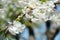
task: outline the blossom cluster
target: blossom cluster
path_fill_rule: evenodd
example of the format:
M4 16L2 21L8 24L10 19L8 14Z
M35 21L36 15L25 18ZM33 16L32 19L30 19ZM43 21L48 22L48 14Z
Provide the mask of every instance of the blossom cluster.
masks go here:
M21 8L21 5L19 3L20 0L0 0L0 25L3 25L0 27L0 32L6 29L13 35L15 35L20 33L23 32L24 29L25 29L25 25L18 21L18 22L15 19L16 19L16 16L19 14L22 8ZM13 23L11 23L13 21ZM7 24L7 25L4 25ZM15 18L15 19L14 19ZM15 20L15 21L14 21ZM9 25L8 24L9 24ZM13 25L12 25L13 24Z
M25 28L25 25L20 23L21 22L14 21L12 26L11 24L8 28L9 32L14 35L18 34L23 32Z
M32 22L35 23L38 21L39 22L43 22L51 19L53 15L54 16L55 15L54 12L52 16L51 15L54 10L53 10L55 6L54 4L56 1L57 0L53 1L47 1L42 3L41 1L36 1L38 2L34 1L30 1L24 8L23 10L22 8L23 13L25 14L26 18L31 19Z
M45 2L43 2L39 0L0 0L0 19L5 20L6 22L10 24L8 25L8 30L11 34L15 35L20 33L23 32L24 29L24 30L26 25L24 25L24 23L23 24L21 23L24 20L24 21L26 20L30 22L31 21L32 23L36 23L37 24L37 23L41 23L48 20L53 20L54 21L57 22L56 20L60 20L59 18L60 16L59 14L55 14L51 12L55 11L53 10L55 6L54 3L57 2L57 0L49 0L49 1L45 1ZM13 23L9 23L10 21L13 21ZM18 18L16 16L18 16ZM14 19L17 19L17 20ZM22 20L22 21L19 20ZM20 17L22 17L20 18ZM5 25L4 26L5 27ZM21 15L22 15L22 16ZM57 16L58 15L58 16ZM18 20L18 21L17 20ZM59 22L58 23L59 23Z

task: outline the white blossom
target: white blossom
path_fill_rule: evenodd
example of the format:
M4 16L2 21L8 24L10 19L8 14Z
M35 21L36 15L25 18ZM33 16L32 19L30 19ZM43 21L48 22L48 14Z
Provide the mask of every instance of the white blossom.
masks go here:
M34 23L40 20L36 18L32 18L31 21Z
M54 3L59 1L57 0L50 0L48 1L53 1Z
M3 18L4 19L6 17L6 15L9 10L9 7L13 9L13 11L15 11L17 7L22 7L22 12L25 16L22 18L31 19L32 22L34 23L37 23L37 22L43 22L48 20L51 20L58 23L58 24L60 24L60 15L59 14L55 14L53 13L51 14L52 11L53 11L54 8L56 6L53 4L59 0L50 0L42 3L42 4L40 0L17 0L17 2L12 2L13 0L2 0L0 2L2 4L3 7L2 8L0 8L0 18ZM15 21L12 23L9 22L10 21L9 18L6 18L6 20L9 20L8 22L10 25L9 25L8 30L9 30L9 32L14 35L18 34L24 31L23 30L25 29L25 25L20 23L20 22ZM13 24L12 26L11 24ZM29 21L29 20L26 20ZM8 5L9 5L9 6ZM12 14L12 13L11 14ZM52 14L53 14L53 15Z
M14 20L13 25L9 26L8 29L11 34L14 35L18 34L23 32L25 28L25 25L20 23L21 22L17 22L15 21Z
M35 23L35 19L33 22L33 19L37 18L39 20L44 20L42 21L50 20L48 18L51 12L55 6L53 1L47 1L41 4L38 0L37 2L35 1L30 2L32 1L30 1L27 6L25 6L23 10L22 10L24 14L27 14L25 16L28 18L32 17L29 15L27 15L29 11L33 11L29 14L32 14L34 16L31 18L33 23L34 21ZM32 7L33 10L31 10ZM27 7L28 7L28 8L27 9Z

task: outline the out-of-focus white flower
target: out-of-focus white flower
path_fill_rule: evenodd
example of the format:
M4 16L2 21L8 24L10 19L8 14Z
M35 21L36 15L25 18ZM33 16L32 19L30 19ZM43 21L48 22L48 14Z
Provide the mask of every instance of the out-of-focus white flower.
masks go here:
M35 23L40 20L36 18L32 18L31 20L34 24Z
M59 16L60 18L59 14L57 17L57 15L54 15L50 16L51 17L47 20L53 20L51 21L58 23L56 24L60 25L60 20Z
M17 7L18 5L23 8L26 6L28 2L25 2L21 0L19 2L18 0Z
M25 27L25 25L20 23L21 22L17 22L15 21L14 20L13 25L9 26L8 29L11 34L14 35L18 34L24 31Z
M23 13L25 14L31 11L30 8L24 7L24 9L22 9Z
M16 5L21 5L19 6L24 7L28 5L32 7L34 5L29 5L34 2L38 2L40 0L18 0L18 4Z
M5 18L6 14L4 9L0 9L0 18L6 19Z
M28 3L28 7L32 8L32 9L36 8L36 3L34 2L32 3Z
M54 2L54 3L59 1L57 0L48 0L53 2Z
M59 0L51 0L41 3L41 1L39 0L17 0L17 2L12 2L12 0L1 0L1 4L3 5L3 8L0 9L0 16L1 18L5 18L6 12L8 12L10 7L11 9L12 7L13 11L15 11L17 7L22 7L22 11L24 15L25 14L24 18L29 19L31 19L32 22L34 23L38 22L36 21L43 22L49 20L50 20L60 23L60 20L59 22L60 18L59 18L60 16L59 17L56 15L54 15L54 12L52 16L50 16L51 12L55 6L54 3L58 1ZM19 34L19 32L22 32L24 30L25 26L26 25L24 25L19 22L14 21L13 23L14 24L9 27L8 28L9 32L14 35ZM28 21L30 20L27 20L27 22ZM8 5L9 5L9 6L8 7ZM10 20L9 19L9 21L10 21ZM58 21L57 22L57 20L58 20ZM11 23L10 22L10 24L11 24Z
M53 1L56 2L58 2L58 0Z
M60 14L58 15L56 15L55 17L55 21L59 26L60 24Z
M34 16L31 18L33 23L34 22L37 20L33 21L34 18L38 18L37 19L45 21L49 19L48 18L50 14L54 7L55 7L54 2L50 1L47 1L43 3L38 2L40 1L35 2L37 1L31 1L33 2L29 1L28 5L23 8L25 9L22 10L24 14L27 14L25 15L27 19L28 18L32 17L29 15L28 14L29 11L33 11L29 14L32 14ZM28 7L28 8L27 9L27 7ZM32 10L31 9L32 7Z
M29 19L32 18L34 17L32 16L31 16L28 14L26 14L25 17Z
M11 0L2 0L2 2L7 3L11 3L13 1Z

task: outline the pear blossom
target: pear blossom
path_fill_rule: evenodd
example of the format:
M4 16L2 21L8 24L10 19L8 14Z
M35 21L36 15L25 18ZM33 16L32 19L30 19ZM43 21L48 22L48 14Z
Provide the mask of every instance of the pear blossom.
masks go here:
M0 4L1 3L3 7L1 8L0 9L0 18L3 18L5 20L9 20L8 22L10 25L8 27L9 32L13 35L15 35L23 32L25 28L26 25L25 25L18 21L13 21L12 19L13 23L11 22L10 21L11 21L10 18L6 18L6 15L9 10L10 7L11 9L12 7L13 11L17 10L18 7L21 7L22 9L22 14L24 14L24 17L22 18L31 19L32 23L35 23L40 22L41 23L48 20L51 20L58 23L59 25L60 23L60 16L57 12L55 15L54 11L52 14L52 12L55 6L54 3L58 1L59 0L50 0L42 3L40 0L17 0L17 2L12 2L12 0L0 0ZM20 12L15 12L18 14ZM12 12L9 13L14 14ZM20 17L19 15L18 17ZM28 19L27 21L29 21ZM57 20L58 20L58 21L57 22Z
M5 18L6 14L4 9L0 9L0 18L6 19Z
M26 17L27 17L31 18L32 20L32 22L36 22L34 21L36 20L33 21L33 19L37 18L39 20L44 20L42 21L50 20L48 18L51 12L55 6L53 1L47 1L41 4L38 0L37 2L34 1L30 2L29 2L27 6L22 10ZM29 13L33 15L32 18L31 17L29 14L29 16L27 15L29 11L33 11L31 13ZM31 10L32 7L33 10ZM27 7L28 7L28 8L27 9Z
M25 25L20 23L21 22L18 22L14 21L12 26L11 24L8 28L9 32L13 35L15 35L23 32L25 28Z
M36 18L32 18L31 21L34 23L40 20Z
M48 1L53 1L55 3L59 1L57 0L50 0Z

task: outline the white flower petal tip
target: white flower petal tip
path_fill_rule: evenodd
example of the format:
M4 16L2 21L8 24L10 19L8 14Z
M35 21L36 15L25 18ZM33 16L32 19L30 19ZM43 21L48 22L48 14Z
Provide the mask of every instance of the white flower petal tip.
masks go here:
M9 27L8 28L9 32L13 35L15 35L23 32L25 28L25 25L24 25L19 22L14 21L13 23L14 24Z

